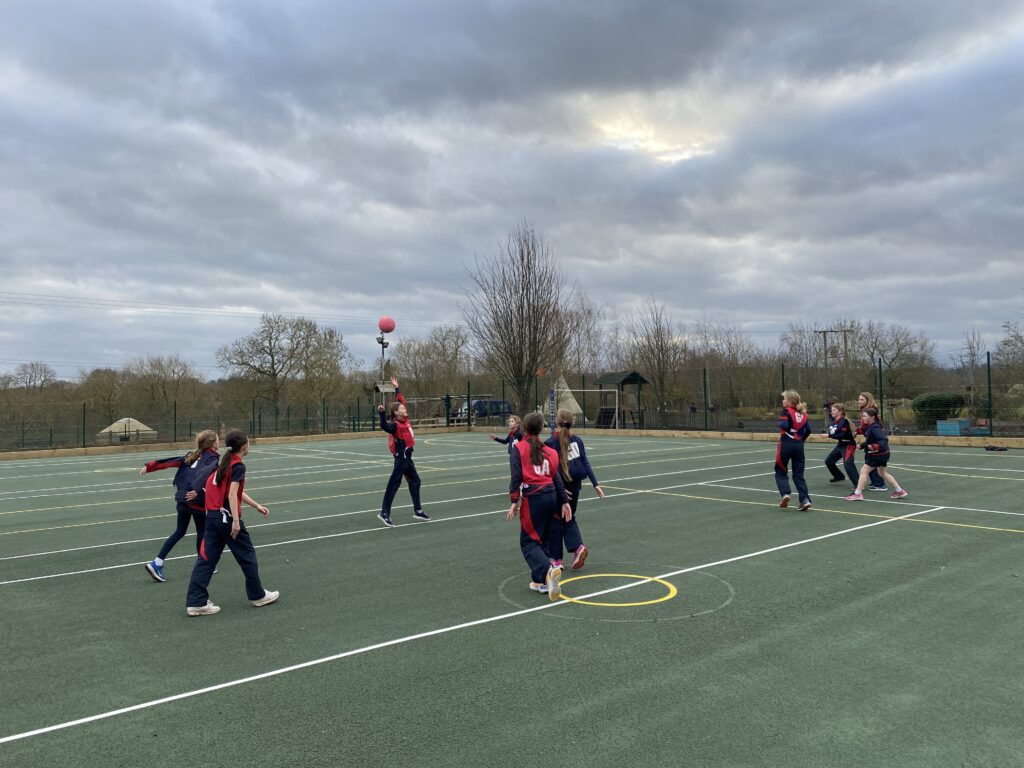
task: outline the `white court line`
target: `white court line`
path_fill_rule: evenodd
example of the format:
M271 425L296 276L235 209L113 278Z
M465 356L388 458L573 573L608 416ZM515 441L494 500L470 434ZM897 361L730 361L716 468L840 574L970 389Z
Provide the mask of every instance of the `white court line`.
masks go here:
M106 547L166 540L165 536L137 540L114 542L50 551L0 557L0 561L55 554L60 554ZM695 468L604 481L608 484L627 482L643 479L659 478L704 471L715 471L763 464L759 461L707 468ZM378 511L378 506L370 509L336 513L302 518L263 522L247 527L254 530L266 527L310 522ZM426 502L430 506L476 500L505 494L505 492L494 493ZM33 533L61 529L59 527L46 529L29 529L25 531L12 531L1 534L7 536L22 533ZM733 478L733 480L746 479L760 476L765 473L758 474ZM113 521L99 521L93 524L117 524ZM411 505L396 505L395 509L408 509ZM182 538L192 538L195 533L188 533ZM295 502L283 501L278 504L287 504ZM469 482L483 482L486 478L480 481L466 481ZM731 479L724 477L723 482ZM691 485L698 485L703 483L692 483Z
M750 492L777 494L777 489L754 488L730 485L719 485L719 482L723 483L731 481L728 478L721 481L709 480L700 484L709 487L717 487ZM864 501L873 503L896 504L903 506L920 506L925 507L929 505L904 499L896 500L889 499L886 494L881 494L876 498L865 494ZM1010 516L1019 516L1024 517L1024 513L980 508L973 508L943 505L941 509L956 511L976 512ZM846 501L845 496L836 496L817 494L819 498L823 498L833 501ZM861 502L849 502L853 505Z
M567 603L561 600L529 608L427 631L362 647L246 677L78 719L6 736L0 738L0 744L7 743L98 721L258 681L342 659L419 640L555 608ZM576 599L589 599L643 585L658 579L663 580L691 572L729 564L855 532L940 510L944 507L934 507L898 517L873 522L854 527L753 552L685 568L584 595Z
M150 560L146 560L75 571L29 577L4 581L0 581L0 587L4 586L71 576L77 576L145 565ZM376 525L372 528L368 528L269 543L256 546L257 550L292 544L298 544L324 540L366 533L381 532L388 529ZM656 492L703 485L702 481L692 483L680 484L660 488L628 491L606 495L606 499ZM443 518L433 518L432 523L445 523L504 513L508 510L504 507L500 509ZM397 523L396 528L421 526L428 523L418 521L407 523ZM194 555L180 555L164 559L165 562L188 559L194 559ZM766 473L759 473L734 479L742 479L759 476ZM265 523L251 528L262 528L272 524ZM589 497L581 501L596 501L597 497ZM395 508L411 508L410 504ZM612 482L624 482L630 479L626 479ZM357 513L341 513L347 515ZM432 502L436 504L445 502Z
M81 489L108 489L111 493L138 490L165 485L173 474L148 473L141 479L64 487L36 489L29 491L0 491L0 502L40 498L52 498L77 495ZM390 466L392 462L391 456L377 456L373 461L350 461L344 465L338 464L303 466L288 468L268 466L261 466L256 462L251 463L260 480L269 479L277 480L314 474ZM443 458L446 462L454 459L465 458L480 459L479 452L460 455L445 454ZM498 467L507 467L507 461L496 455L492 464L478 464L477 468ZM609 454L616 457L629 456L650 453L664 453L664 451L632 451ZM424 455L417 458L425 468L439 457ZM2 516L39 510L16 510L0 512ZM287 486L265 486L259 490L275 489ZM717 454L706 457L711 458L729 454ZM333 477L320 482L334 482ZM599 459L604 454L592 454ZM19 496L9 495L17 493L26 494ZM138 501L149 501L155 499L142 499ZM669 461L673 456L664 460ZM128 486L120 488L114 486Z

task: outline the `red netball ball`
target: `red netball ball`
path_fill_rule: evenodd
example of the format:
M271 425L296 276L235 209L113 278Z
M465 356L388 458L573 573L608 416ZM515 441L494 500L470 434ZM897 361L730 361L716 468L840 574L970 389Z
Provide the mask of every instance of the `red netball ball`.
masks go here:
M393 318L389 316L381 316L378 321L378 327L381 332L388 333L394 331L396 324Z

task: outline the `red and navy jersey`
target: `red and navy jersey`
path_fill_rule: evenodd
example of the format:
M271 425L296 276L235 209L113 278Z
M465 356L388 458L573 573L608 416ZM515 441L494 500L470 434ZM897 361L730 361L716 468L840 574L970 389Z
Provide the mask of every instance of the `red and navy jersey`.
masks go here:
M232 483L237 482L239 486L236 499L239 516L241 518L242 502L242 493L244 492L246 469L241 457L236 454L232 454L229 466L222 481L218 484L216 472L211 473L205 484L205 506L207 511L230 510L228 495Z
M218 452L211 448L205 450L200 457L192 462L187 462L188 456L175 457L155 460L146 463L145 468L147 473L170 468L178 468L172 481L176 489L175 498L176 502L184 504L198 510L203 508L203 489L195 486L199 478L204 484L211 467L215 467L219 458ZM189 490L196 490L198 494L196 498L188 502L185 497Z
M529 496L553 490L557 491L559 500L566 504L569 500L559 469L558 453L547 446L542 446L543 460L541 465L532 464L530 441L524 440L516 445L510 456L511 479L510 484L510 497L513 502L519 501L521 495Z
M854 444L854 431L849 421L844 415L828 424L828 436L832 439L837 440L839 446L844 446Z
M887 458L890 454L887 434L882 426L879 422L876 421L871 424L863 427L863 431L865 438L864 449L868 455L879 458Z
M582 480L588 478L594 487L599 484L587 457L583 441L575 435L571 434L567 452L567 460L570 477L572 481ZM549 447L560 453L560 438L557 433L544 442Z
M379 413L381 429L389 434L389 449L393 456L408 456L412 451L415 444L415 436L408 418L401 420L388 420L383 412ZM406 402L400 391L396 388L395 393L397 401L405 406Z
M788 406L780 411L778 427L780 431L780 441L788 439L800 442L805 441L811 432L810 421L807 414L798 412L795 408Z
M517 444L524 439L524 435L521 429L517 428L509 431L507 437L503 438L495 436L495 440L500 443L507 444L509 455L513 452Z

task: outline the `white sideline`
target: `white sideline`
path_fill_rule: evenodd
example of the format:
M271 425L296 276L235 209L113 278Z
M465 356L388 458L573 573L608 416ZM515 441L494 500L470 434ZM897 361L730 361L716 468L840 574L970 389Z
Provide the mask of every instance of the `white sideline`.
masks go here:
M312 660L255 675L165 697L79 719L6 736L0 738L0 744L8 743L113 717L273 677L376 650L516 617L564 605L566 601L556 601L529 608L415 634ZM667 573L584 595L577 599L588 599L642 585L657 579L666 579L694 571L732 563L787 549L937 511L944 507L936 507L874 522L758 551L672 571Z

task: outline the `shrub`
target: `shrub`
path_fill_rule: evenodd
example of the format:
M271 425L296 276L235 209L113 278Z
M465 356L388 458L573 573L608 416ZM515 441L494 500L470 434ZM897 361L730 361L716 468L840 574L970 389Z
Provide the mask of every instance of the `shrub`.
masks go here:
M966 404L966 400L962 395L954 393L925 393L913 399L911 406L914 413L916 426L920 429L927 429L934 428L935 421L957 417Z

